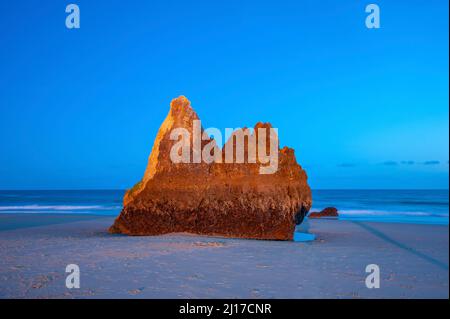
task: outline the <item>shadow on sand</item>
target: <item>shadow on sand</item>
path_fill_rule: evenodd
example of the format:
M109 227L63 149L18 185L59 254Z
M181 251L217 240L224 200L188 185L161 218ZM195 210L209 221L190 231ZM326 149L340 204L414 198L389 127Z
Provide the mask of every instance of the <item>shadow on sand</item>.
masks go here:
M418 257L444 270L448 271L449 269L448 265L432 257L418 251L417 250L399 242L388 236L382 232L362 222L356 221L352 222L357 225L366 230L372 234L385 241Z

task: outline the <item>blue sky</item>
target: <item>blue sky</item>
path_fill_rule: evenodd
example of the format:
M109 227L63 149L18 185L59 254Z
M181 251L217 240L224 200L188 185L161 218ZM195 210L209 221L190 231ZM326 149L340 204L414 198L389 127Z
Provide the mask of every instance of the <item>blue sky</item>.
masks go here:
M81 9L81 29L71 31L65 27L67 1L0 1L0 189L48 189L129 188L142 177L157 129L168 112L170 100L182 94L189 98L205 126L218 128L252 126L259 121L269 121L279 129L281 143L295 149L298 162L306 169L312 188L448 188L449 127L448 62L448 1L371 1L381 8L381 30L365 28L365 2L360 0L336 1L143 1L74 1Z

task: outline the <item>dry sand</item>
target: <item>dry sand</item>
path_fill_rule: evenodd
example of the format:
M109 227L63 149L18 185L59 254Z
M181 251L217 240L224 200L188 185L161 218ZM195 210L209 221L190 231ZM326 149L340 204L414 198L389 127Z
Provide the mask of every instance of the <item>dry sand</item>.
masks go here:
M129 237L109 234L105 231L113 222L113 217L60 215L56 218L47 215L5 214L0 216L0 298L449 298L449 235L448 226L359 222L328 220L309 220L301 227L317 235L316 241L305 243L228 239L179 234L151 237ZM72 263L77 264L81 271L81 288L69 290L65 286L65 266ZM381 271L381 288L368 290L365 285L365 267L369 264L378 264Z

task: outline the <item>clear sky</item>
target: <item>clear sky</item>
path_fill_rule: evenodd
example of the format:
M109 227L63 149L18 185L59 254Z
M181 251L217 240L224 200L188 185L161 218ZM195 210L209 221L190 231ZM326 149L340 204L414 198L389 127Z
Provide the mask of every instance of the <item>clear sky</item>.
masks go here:
M339 1L307 0L245 1L240 0L174 1L151 1L73 0L81 9L81 29L71 31L65 27L65 8L69 1L16 0L0 1L0 189L48 189L129 188L142 177L157 129L168 112L170 100L182 94L190 99L204 126L218 128L252 126L259 121L270 121L279 131L281 143L295 149L298 162L306 169L312 188L448 188L449 127L448 54L448 0L370 1L353 0ZM365 28L365 6L371 2L379 5L381 10L381 29Z

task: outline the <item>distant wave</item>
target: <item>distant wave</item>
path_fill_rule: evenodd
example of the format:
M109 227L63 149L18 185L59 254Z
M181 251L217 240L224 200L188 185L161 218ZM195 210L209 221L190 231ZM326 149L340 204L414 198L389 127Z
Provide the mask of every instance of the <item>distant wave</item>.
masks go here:
M413 205L430 206L448 206L449 204L449 202L443 201L416 201L412 200L410 201L398 201L399 204L409 205Z
M339 210L338 212L340 216L344 217L348 216L349 217L365 216L370 217L368 216L375 217L388 217L392 216L411 217L443 217L448 218L449 216L448 214L444 214L425 212L417 211L419 212L407 211L391 211L371 210L345 209L343 210ZM321 211L321 209L314 209L313 211Z
M449 215L424 212L397 212L393 211L389 212L385 211L367 210L342 210L344 211L339 211L339 214L343 216L347 215L350 216L358 215L359 216L381 216L379 217L386 216L411 216L411 217L415 216L419 217L420 216L441 217L449 217L447 216Z
M119 206L112 206L90 205L92 206L86 205L22 205L20 206L0 206L0 211L64 211L95 210L106 210L119 209L123 207Z

